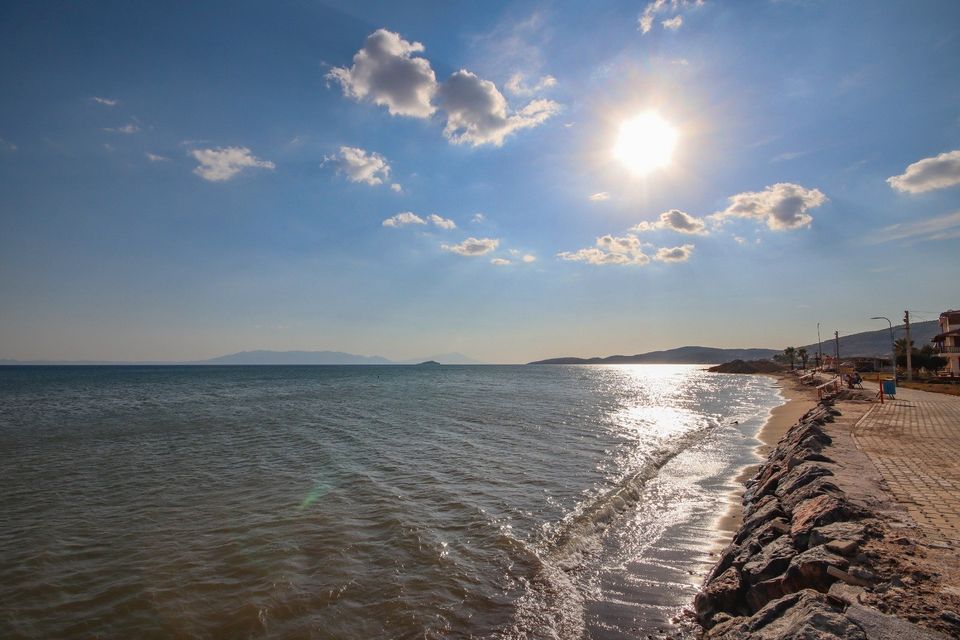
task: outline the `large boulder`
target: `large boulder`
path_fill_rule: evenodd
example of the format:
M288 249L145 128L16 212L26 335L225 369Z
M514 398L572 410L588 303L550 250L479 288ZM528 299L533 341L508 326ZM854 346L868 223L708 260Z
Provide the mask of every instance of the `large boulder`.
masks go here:
M782 535L763 547L762 551L745 564L742 570L743 576L747 583L754 585L782 574L790 566L792 558L798 554L789 535Z
M804 590L772 601L750 618L734 618L716 626L706 634L707 638L722 640L867 640L867 636L861 628L846 618L837 606L833 605L825 595L811 590Z
M702 591L697 594L694 603L697 617L701 624L706 627L710 626L715 615L720 612L729 613L742 613L742 584L739 571L735 567L731 567L722 574L708 582Z

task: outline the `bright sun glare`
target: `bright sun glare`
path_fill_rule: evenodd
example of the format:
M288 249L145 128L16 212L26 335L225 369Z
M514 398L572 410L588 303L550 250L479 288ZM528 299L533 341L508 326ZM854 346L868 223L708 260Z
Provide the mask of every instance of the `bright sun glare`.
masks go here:
M656 169L664 167L670 163L678 137L677 131L656 112L648 111L622 122L613 152L615 157L634 173L640 175L645 175Z

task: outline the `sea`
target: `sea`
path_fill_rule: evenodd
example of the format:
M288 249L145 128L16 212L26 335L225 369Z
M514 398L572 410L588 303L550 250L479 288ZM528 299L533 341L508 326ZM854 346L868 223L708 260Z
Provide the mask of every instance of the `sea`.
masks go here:
M742 466L756 462L756 433L782 397L772 377L708 373L703 366L152 366L0 367L0 638L479 638L620 639L684 633L683 619L725 535L717 529Z

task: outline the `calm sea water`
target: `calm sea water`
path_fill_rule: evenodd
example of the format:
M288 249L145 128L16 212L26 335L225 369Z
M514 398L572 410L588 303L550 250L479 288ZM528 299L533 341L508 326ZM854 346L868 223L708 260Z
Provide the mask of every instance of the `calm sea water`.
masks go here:
M665 627L690 600L709 562L715 520L723 511L734 468L751 461L756 430L781 398L769 378L710 374L697 367L655 366L310 367L0 367L0 637L9 638L631 638Z

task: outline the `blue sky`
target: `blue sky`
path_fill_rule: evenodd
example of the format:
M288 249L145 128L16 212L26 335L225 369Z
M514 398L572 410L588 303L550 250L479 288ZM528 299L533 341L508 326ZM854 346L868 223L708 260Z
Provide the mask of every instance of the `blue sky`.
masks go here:
M921 319L960 305L960 80L960 4L955 2L841 3L825 1L731 2L665 0L650 3L474 2L379 3L335 2L81 2L5 3L0 10L0 299L0 357L27 359L197 359L245 349L334 349L401 359L457 350L488 362L516 362L551 356L632 353L684 345L781 347L816 340L816 324L842 333L881 328L868 317L917 310ZM652 111L674 128L678 142L668 165L639 175L612 154L623 121Z

